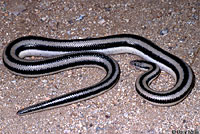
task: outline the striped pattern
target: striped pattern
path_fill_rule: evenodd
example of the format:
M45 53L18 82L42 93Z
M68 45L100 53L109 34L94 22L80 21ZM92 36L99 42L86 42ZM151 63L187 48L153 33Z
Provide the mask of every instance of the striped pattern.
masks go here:
M194 75L191 68L183 61L177 57L165 51L150 41L142 37L134 35L122 34L124 35L116 35L98 38L85 39L75 40L58 40L32 36L24 37L18 39L10 43L5 50L3 56L4 63L7 68L14 73L19 75L26 76L34 77L53 73L64 70L66 68L71 68L82 65L95 65L100 66L104 63L103 69L110 62L114 62L113 60L104 55L107 55L125 53L129 53L137 55L148 61L150 66L156 66L153 70L146 72L144 75L140 76L136 83L136 88L138 93L145 99L151 103L162 106L166 106L173 105L178 103L186 97L191 91L194 85ZM172 75L175 79L176 83L173 88L168 91L160 92L150 89L149 83L146 79L147 76L152 75L157 68L165 71ZM32 61L28 61L22 58L28 56L40 56L47 57L47 60ZM101 63L101 65L96 63L98 55L102 55L99 57L104 57ZM119 75L118 65L114 65L116 66L110 70L114 72L117 70ZM68 62L69 64L63 66L63 62ZM105 59L109 59L108 62L104 62ZM110 85L111 88L114 85ZM91 96L95 96L92 93ZM76 100L80 100L77 97ZM91 58L94 54L95 56ZM120 78L115 77L116 79Z

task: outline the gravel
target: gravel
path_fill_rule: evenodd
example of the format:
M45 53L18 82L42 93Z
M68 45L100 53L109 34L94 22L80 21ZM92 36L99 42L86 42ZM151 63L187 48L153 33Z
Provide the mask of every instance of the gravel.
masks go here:
M141 1L123 0L94 0L90 1L84 0L45 0L41 1L29 0L1 0L0 3L0 62L0 133L5 134L93 134L154 134L179 133L177 132L187 133L191 132L200 133L200 74L199 76L200 68L200 45L199 41L200 33L200 25L199 16L200 2L197 0L181 0L183 1L154 0L150 1L146 0ZM23 116L16 115L17 110L22 108L60 95L69 92L92 85L102 79L106 75L103 70L95 68L84 68L74 69L56 74L37 78L26 78L12 74L2 65L2 58L3 48L11 41L21 36L34 35L59 39L78 39L104 36L123 33L136 34L148 38L164 49L186 61L193 69L196 76L196 84L192 92L184 101L177 105L170 107L162 107L154 106L143 100L135 91L135 82L137 78L142 72L134 67L129 62L139 57L128 54L123 54L111 56L119 63L121 70L121 75L119 83L109 91L95 98L55 109ZM151 84L157 90L168 89L174 85L174 79L163 71L159 78Z

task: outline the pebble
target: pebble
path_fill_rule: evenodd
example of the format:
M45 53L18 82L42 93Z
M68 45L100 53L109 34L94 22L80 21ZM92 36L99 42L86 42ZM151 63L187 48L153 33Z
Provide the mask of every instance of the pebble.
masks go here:
M96 128L96 132L103 130L103 128L98 126Z
M169 31L168 28L166 28L160 31L160 35L167 35Z
M191 20L190 20L186 22L188 23L187 24L191 25L195 24L195 22Z
M20 4L19 5L15 5L15 6L11 8L13 9L9 12L15 15L16 16L17 16L22 13L22 12L26 10L26 7L24 5Z
M14 84L16 84L16 80L14 80L10 81Z
M199 18L199 16L194 14L191 16L196 20L200 19Z
M105 19L101 19L97 22L101 25L105 23Z
M47 83L47 80L42 80L43 83Z
M45 16L41 18L41 21L46 22L44 21L48 21L49 17L47 16Z
M73 24L73 20L68 20L69 25L70 24Z
M124 113L124 117L128 118L128 113Z
M180 41L178 42L183 43L185 40L185 38L182 38L178 40Z
M65 129L64 132L64 134L70 134L70 130Z
M86 28L82 28L82 31L86 31Z
M106 112L106 113L105 117L108 118L110 118L111 114L110 112Z
M67 32L68 35L71 35L71 31L69 29Z
M79 16L76 20L76 21L80 21L84 19L85 15L84 16L83 14Z

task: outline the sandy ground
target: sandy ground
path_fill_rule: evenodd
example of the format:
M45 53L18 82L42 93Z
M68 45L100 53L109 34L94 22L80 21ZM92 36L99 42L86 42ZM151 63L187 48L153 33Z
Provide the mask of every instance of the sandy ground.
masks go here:
M175 1L165 0L137 0L64 0L0 0L0 133L3 134L159 134L189 132L200 133L200 63L200 10L200 1L196 0L179 0ZM130 65L130 61L139 57L127 54L116 55L112 56L119 63L121 70L121 75L120 80L117 85L107 92L95 98L67 106L29 115L21 116L16 115L16 112L23 107L40 102L71 91L86 87L101 80L105 74L103 70L96 68L87 68L75 69L48 76L36 78L24 78L10 73L4 66L1 59L3 50L9 42L19 37L29 35L34 35L59 39L76 39L92 37L99 37L123 33L136 34L148 38L167 51L179 57L188 63L193 69L196 76L196 84L190 95L180 104L170 107L162 107L154 106L143 100L135 91L135 82L137 77L143 72ZM173 86L173 78L164 72L161 75L152 85L154 89L168 89Z

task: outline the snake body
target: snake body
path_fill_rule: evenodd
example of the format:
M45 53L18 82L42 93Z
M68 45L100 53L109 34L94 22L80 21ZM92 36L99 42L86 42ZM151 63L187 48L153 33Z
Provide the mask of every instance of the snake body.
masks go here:
M161 106L169 106L177 104L185 98L191 91L194 85L194 75L192 70L189 65L179 58L162 49L147 39L140 36L127 34L123 34L119 35L115 35L97 38L69 40L61 40L32 36L22 37L15 40L8 45L4 51L3 56L3 60L4 64L9 70L15 74L30 77L42 76L77 67L86 66L96 66L104 69L107 73L104 79L98 83L90 87L86 88L49 100L23 109L17 112L20 115L65 104L69 104L94 97L106 91L112 87L118 82L120 74L119 66L114 60L107 56L108 55L126 53L137 55L148 62L136 61L135 65L141 68L146 68L148 71L139 77L136 82L136 89L139 95L141 95L144 99L153 104ZM159 75L160 69L166 71L174 77L175 81L174 87L167 91L158 91L154 90L149 87L151 81ZM28 56L41 56L46 58L39 60L32 60L23 59Z

